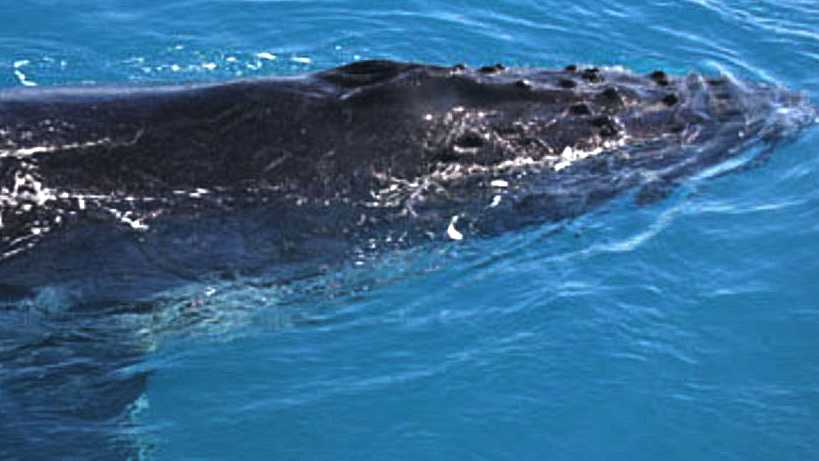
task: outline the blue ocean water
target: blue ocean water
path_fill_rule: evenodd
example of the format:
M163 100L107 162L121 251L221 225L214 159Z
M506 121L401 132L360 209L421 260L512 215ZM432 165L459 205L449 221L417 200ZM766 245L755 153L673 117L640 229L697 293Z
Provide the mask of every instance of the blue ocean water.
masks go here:
M74 432L79 445L85 434L104 432L112 445L134 447L133 451L97 446L100 459L121 456L155 460L200 459L648 459L813 460L819 450L819 177L819 130L812 128L778 150L765 165L733 175L706 174L686 181L664 201L640 207L627 195L575 220L531 228L489 239L469 239L389 252L322 271L321 275L289 284L247 278L196 280L154 297L150 311L118 308L111 322L133 332L145 354L115 373L148 376L144 390L129 406L126 424L114 416L104 425L70 417L48 420L54 432ZM515 66L561 67L569 63L620 65L638 71L726 73L804 91L816 103L819 99L819 6L813 1L710 0L623 2L502 0L493 2L431 1L388 2L175 0L132 2L31 0L0 5L0 87L110 82L179 82L304 73L368 58L478 65L499 62ZM0 455L12 459L87 459L66 446L64 451L20 452L0 438ZM64 301L46 287L28 308L44 319ZM0 404L7 421L23 416Z

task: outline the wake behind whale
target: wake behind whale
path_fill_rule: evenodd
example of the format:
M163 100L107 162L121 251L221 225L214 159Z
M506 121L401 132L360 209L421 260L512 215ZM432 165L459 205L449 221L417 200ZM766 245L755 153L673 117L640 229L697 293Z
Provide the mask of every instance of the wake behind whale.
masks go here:
M618 69L567 67L563 70L447 67L385 61L364 61L306 76L209 84L156 87L87 87L13 90L0 93L0 275L5 285L24 292L46 281L56 284L82 267L124 267L138 273L173 253L175 268L195 273L349 255L352 248L373 239L409 244L422 240L493 234L528 224L573 217L626 190L637 189L641 202L660 197L681 179L761 144L773 144L815 120L815 111L802 95L771 86L697 74L676 77L657 71L645 76Z
M147 294L211 274L290 265L309 268L346 258L375 242L399 246L434 240L491 235L533 224L572 218L632 189L641 203L657 200L679 181L757 147L767 156L775 145L815 120L815 111L802 95L772 86L694 74L677 77L658 72L641 76L624 70L570 67L560 70L446 67L384 61L365 61L301 77L158 87L88 87L12 90L0 93L0 292L2 296L0 332L0 415L14 415L0 425L0 457L14 457L32 447L56 457L130 458L139 450L124 431L110 429L127 421L127 413L144 390L148 371L133 369L147 349L134 333L133 313L157 314ZM16 322L28 299L78 287L81 295L70 311ZM35 378L26 370L45 370Z

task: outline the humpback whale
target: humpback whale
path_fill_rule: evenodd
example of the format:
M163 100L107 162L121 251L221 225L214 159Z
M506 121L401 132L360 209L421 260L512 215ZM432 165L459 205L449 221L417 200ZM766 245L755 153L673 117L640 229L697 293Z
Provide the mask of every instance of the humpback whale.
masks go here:
M652 201L666 193L677 181L757 145L772 145L815 120L815 111L803 95L776 87L719 76L671 76L659 70L643 76L622 69L569 66L561 70L507 69L502 64L474 69L461 65L449 67L375 60L358 62L305 76L157 87L121 87L27 88L0 92L0 280L14 292L25 292L44 279L57 284L78 266L153 265L171 253L180 270L208 271L220 268L342 255L359 242L378 237L409 244L420 239L490 235L527 224L571 218L622 192L636 189L639 202Z
M570 66L556 70L429 65L373 59L303 76L166 86L92 86L12 89L0 92L0 297L11 316L15 305L38 294L44 286L70 288L82 284L84 304L71 316L53 317L24 335L4 321L0 365L8 373L0 390L0 414L26 415L33 423L0 427L0 437L12 448L51 441L55 447L75 447L82 442L70 433L43 430L55 413L101 424L121 412L144 389L144 374L114 374L140 359L140 347L125 333L107 325L100 305L120 299L137 299L146 284L153 289L218 271L264 268L274 264L311 264L341 259L375 239L400 245L436 240L489 236L527 225L572 218L630 190L641 204L657 200L687 177L756 148L762 158L777 144L816 120L816 112L805 96L776 86L700 74L676 76L657 71L644 75L617 68ZM42 389L32 393L25 369L47 359L48 354L26 355L32 348L62 356L67 365L50 367ZM105 444L83 429L88 454ZM94 395L90 399L81 383L92 383ZM116 454L129 448L114 443Z

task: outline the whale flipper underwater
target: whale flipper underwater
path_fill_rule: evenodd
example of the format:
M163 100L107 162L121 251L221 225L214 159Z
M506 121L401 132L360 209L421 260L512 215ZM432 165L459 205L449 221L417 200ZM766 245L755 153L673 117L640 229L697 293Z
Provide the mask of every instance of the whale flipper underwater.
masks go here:
M639 201L651 202L683 179L757 146L772 146L816 120L816 112L804 96L781 88L719 76L671 76L659 71L642 76L625 70L570 66L560 70L452 67L383 61L362 61L307 76L159 87L87 87L8 90L0 93L0 290L10 307L39 294L44 286L72 288L92 276L95 293L83 292L83 299L95 305L120 298L138 299L145 284L155 289L216 271L253 269L279 263L312 263L340 260L373 238L406 245L425 240L492 235L522 226L574 217L625 191L635 190ZM95 369L59 369L51 379L54 414L69 412L98 425L120 412L141 392L145 376L138 374L115 380L110 374L138 360L139 347L123 347L116 353L87 345L70 349L69 358L97 364ZM13 373L29 363L19 356L38 343L22 343L9 328L4 333L0 364L18 378L2 378L0 411L11 412L13 402L31 406L24 380ZM97 403L68 401L80 391L65 392L55 383L95 382ZM3 426L0 435L23 445L48 439L32 425L21 425L17 433ZM57 344L82 322L63 318L37 334ZM83 331L104 331L104 321L90 313ZM47 425L50 409L38 406L31 419ZM109 349L128 335L101 335ZM70 436L52 436L53 443L72 443ZM118 401L116 387L127 390Z

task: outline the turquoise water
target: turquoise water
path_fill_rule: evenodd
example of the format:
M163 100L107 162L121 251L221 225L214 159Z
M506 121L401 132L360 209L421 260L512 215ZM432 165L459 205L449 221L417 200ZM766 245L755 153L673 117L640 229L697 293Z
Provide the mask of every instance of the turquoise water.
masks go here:
M112 309L112 325L132 332L143 355L114 373L120 377L148 376L126 414L89 422L80 418L48 419L46 429L74 433L71 445L39 449L0 441L0 457L15 459L420 459L459 459L812 460L819 449L819 141L815 127L782 148L762 167L736 174L689 179L666 200L642 208L625 196L583 217L481 240L469 239L382 254L324 270L322 275L286 284L258 278L195 280L153 298L147 315L142 300L128 300ZM371 57L429 62L557 67L573 62L623 66L639 71L724 73L799 89L819 102L819 10L815 1L547 2L345 2L165 0L161 1L32 1L0 5L0 87L103 82L178 82L303 73ZM28 307L45 326L49 311L66 308L60 294L45 289ZM4 389L0 387L0 417L21 422L26 410L2 404ZM32 392L47 391L32 380Z

